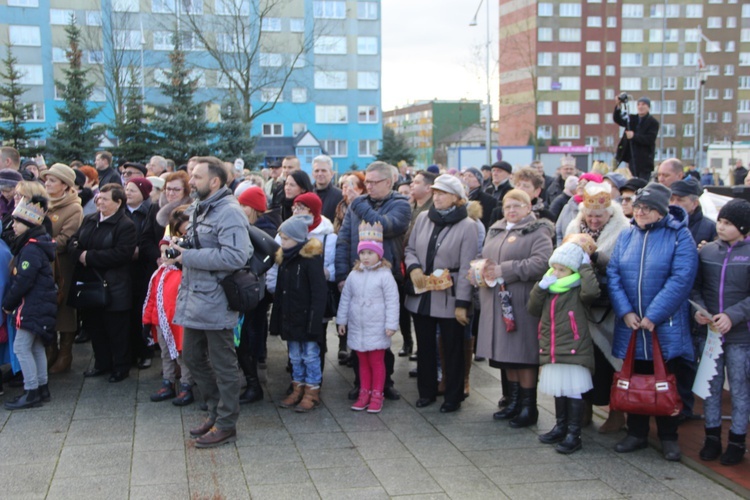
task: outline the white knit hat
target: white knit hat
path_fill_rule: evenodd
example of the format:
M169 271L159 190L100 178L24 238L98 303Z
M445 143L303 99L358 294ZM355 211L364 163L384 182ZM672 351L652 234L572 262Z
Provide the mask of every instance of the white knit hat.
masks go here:
M549 265L558 264L566 267L570 269L574 272L578 272L582 262L585 252L581 246L569 242L563 244L554 251L549 260Z

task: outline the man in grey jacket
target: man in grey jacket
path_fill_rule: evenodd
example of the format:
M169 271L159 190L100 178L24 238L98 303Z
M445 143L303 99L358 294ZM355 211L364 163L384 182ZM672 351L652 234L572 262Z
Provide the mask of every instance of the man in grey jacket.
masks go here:
M186 237L188 243L181 246L173 242L171 247L181 253L173 259L167 260L167 264L182 264L183 272L177 300L174 322L184 327L183 356L208 407L208 416L201 426L190 430L190 435L196 438L196 448L206 448L236 441L236 424L239 414L240 383L233 330L238 320L238 313L229 309L226 296L219 282L227 275L245 265L253 251L249 237L249 223L236 199L226 186L227 174L221 161L213 157L198 157L189 182L192 198L196 200L188 210L190 222Z

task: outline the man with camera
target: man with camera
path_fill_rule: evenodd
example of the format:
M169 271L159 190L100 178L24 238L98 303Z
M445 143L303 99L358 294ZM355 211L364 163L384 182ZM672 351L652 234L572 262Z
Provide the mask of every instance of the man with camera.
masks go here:
M249 236L249 223L238 202L227 187L227 173L221 161L213 157L198 157L189 182L191 196L195 201L186 212L190 217L188 231L183 239L172 243L166 264L182 263L183 271L173 323L184 326L183 357L208 407L208 418L198 427L189 431L196 439L195 448L208 448L236 441L236 425L239 414L240 383L233 330L238 321L238 313L228 308L227 298L219 282L225 277L246 264L253 252Z
M630 98L626 93L622 93L617 97L616 105L613 115L613 121L626 129L618 146L616 156L617 163L624 162L628 163L630 171L634 176L648 181L654 169L655 146L660 124L650 113L651 100L645 96L637 100L637 114L627 114L627 103Z

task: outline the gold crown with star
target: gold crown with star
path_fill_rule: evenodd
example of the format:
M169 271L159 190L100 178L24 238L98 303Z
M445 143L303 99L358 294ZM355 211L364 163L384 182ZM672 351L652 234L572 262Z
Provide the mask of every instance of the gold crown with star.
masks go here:
M604 209L611 206L611 189L608 183L598 183L588 182L584 188L583 201L584 206L589 209Z
M383 242L383 229L382 225L378 222L371 224L366 222L362 222L359 226L359 241L366 241Z

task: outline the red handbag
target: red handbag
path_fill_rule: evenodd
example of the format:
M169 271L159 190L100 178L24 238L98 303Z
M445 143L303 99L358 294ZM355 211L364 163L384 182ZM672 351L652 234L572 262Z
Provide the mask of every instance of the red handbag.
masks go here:
M668 373L663 359L660 346L656 332L652 332L654 375L634 374L636 336L637 332L633 331L621 371L615 373L610 398L610 409L635 414L658 416L677 416L682 409L683 404L677 390L676 377L672 374Z

